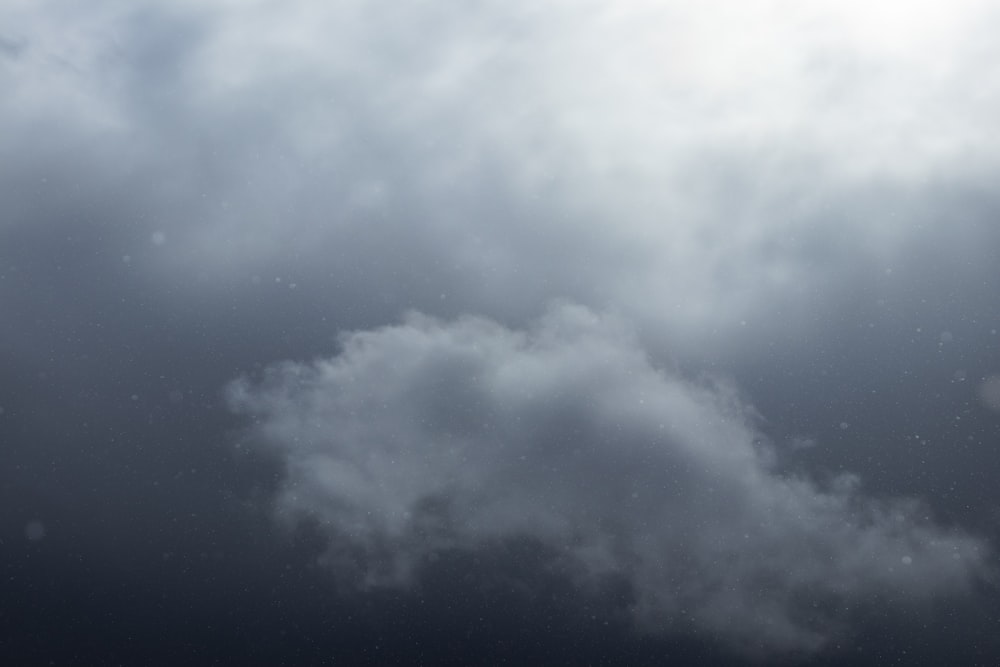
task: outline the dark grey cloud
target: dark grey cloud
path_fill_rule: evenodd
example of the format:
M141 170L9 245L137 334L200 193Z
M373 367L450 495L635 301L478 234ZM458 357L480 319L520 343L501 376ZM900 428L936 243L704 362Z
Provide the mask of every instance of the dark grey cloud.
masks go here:
M727 641L767 650L816 649L836 633L844 611L881 595L899 597L903 605L969 589L990 557L984 542L934 524L921 504L912 500L875 501L864 496L857 477L846 473L823 483L774 471L774 452L762 444L753 410L726 383L691 381L654 366L622 324L578 307L555 308L532 331L512 331L487 320L467 318L449 324L413 314L404 324L344 335L340 355L307 363L288 362L269 367L258 381L242 380L229 387L231 405L252 419L249 441L279 451L287 466L278 506L285 517L312 516L330 539L327 561L371 585L408 584L420 561L450 548L475 548L506 539L530 537L570 556L588 576L623 575L636 587L635 615L648 627L668 632L689 623Z

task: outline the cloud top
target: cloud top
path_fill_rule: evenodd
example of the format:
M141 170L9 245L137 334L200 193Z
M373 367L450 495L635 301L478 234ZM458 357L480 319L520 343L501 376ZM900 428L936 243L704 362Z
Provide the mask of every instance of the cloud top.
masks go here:
M635 617L644 627L669 632L692 627L705 629L737 646L769 650L815 650L842 627L844 610L880 596L905 604L966 589L983 565L985 546L972 537L933 524L917 501L867 499L854 476L843 475L825 484L776 470L776 452L764 445L754 412L726 382L690 379L654 366L623 323L580 307L556 306L529 331L512 330L485 319L467 317L448 323L413 313L402 324L344 335L338 355L308 363L285 362L268 367L262 378L232 382L227 392L232 408L252 418L249 434L254 442L280 453L287 467L278 506L286 518L311 517L330 537L326 561L370 585L409 585L421 560L445 549L475 549L509 539L531 538L570 558L587 577L624 576L635 589Z

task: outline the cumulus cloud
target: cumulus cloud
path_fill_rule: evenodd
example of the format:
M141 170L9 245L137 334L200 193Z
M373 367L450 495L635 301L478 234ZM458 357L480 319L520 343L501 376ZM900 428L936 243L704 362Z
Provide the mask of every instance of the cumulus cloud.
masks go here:
M402 324L343 335L340 352L331 358L271 365L260 378L237 380L227 390L231 407L251 419L247 439L280 455L286 466L277 506L288 521L310 516L329 538L325 560L345 576L370 585L409 585L423 559L445 549L478 549L509 539L534 539L572 560L585 578L625 576L635 590L634 616L644 628L673 633L694 626L739 646L778 650L815 649L839 630L847 609L879 597L904 604L965 590L982 570L987 548L975 538L934 524L920 504L911 500L876 500L865 496L856 477L845 474L823 483L777 471L776 453L763 444L759 417L730 384L714 379L691 379L653 364L623 322L574 305L556 306L530 330L512 330L484 318L466 317L448 323L413 313Z

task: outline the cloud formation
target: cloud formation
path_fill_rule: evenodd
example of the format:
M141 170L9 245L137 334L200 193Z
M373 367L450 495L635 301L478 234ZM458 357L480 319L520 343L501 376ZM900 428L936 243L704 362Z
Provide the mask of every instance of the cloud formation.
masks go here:
M1000 78L997 9L991 1L905 2L726 0L598 3L579 0L391 3L384 0L90 2L82 10L54 0L11 0L0 7L0 200L0 330L7 425L15 423L27 379L73 409L33 411L43 437L22 433L3 487L12 499L31 485L40 497L61 496L83 526L93 497L136 508L135 526L172 525L179 506L196 508L206 534L233 523L215 494L240 496L258 480L188 433L221 443L211 398L228 377L276 359L310 359L338 329L354 330L332 359L272 365L262 378L232 385L231 404L254 420L250 437L288 465L280 505L286 517L310 516L329 533L327 562L355 581L398 586L419 577L421 562L443 549L481 549L508 539L534 539L574 562L584 581L623 576L637 591L635 615L644 626L778 648L812 648L849 623L845 609L873 598L919 600L963 589L983 563L984 545L929 519L921 502L875 500L893 494L918 496L963 526L977 525L1000 469L995 447L997 299ZM701 368L736 376L752 402L725 382L696 378ZM78 423L117 432L81 448ZM176 481L162 504L146 493L167 476ZM532 325L553 298L586 306L557 308ZM49 536L59 524L35 510L22 520L44 519ZM860 472L831 479L811 472L846 469ZM406 308L428 313L392 327ZM146 530L128 536L151 550ZM751 402L770 419L764 434ZM766 435L791 446L773 452Z
M738 646L767 650L813 650L838 631L848 609L881 596L902 605L964 590L982 569L987 547L972 537L934 524L917 501L867 499L854 476L844 474L824 483L776 471L776 452L763 443L757 416L732 387L721 381L691 380L653 364L624 324L578 306L556 306L531 330L517 332L480 317L444 322L413 313L403 324L343 335L338 355L308 363L287 362L270 366L261 378L236 380L227 391L231 407L250 418L249 440L280 454L286 467L279 500L280 513L290 520L311 516L329 538L327 563L371 585L407 585L422 560L444 549L476 549L508 539L531 538L571 558L588 577L625 576L636 591L635 616L643 627L671 633L693 625Z
M348 302L367 294L426 310L442 292L461 309L508 321L534 314L553 296L622 312L668 336L677 349L723 346L747 332L819 331L858 281L912 256L914 244L974 252L993 241L985 211L953 215L954 188L983 193L995 183L997 146L989 139L1000 102L992 68L996 19L987 3L965 0L944 6L818 2L793 8L779 2L652 3L636 0L610 8L574 2L411 5L404 9L368 2L268 4L182 3L141 8L108 1L82 15L59 6L11 5L4 39L21 46L0 72L10 102L0 116L27 166L8 161L17 192L38 192L36 208L113 199L122 210L93 214L114 220L133 247L122 252L164 281L194 292L282 277Z

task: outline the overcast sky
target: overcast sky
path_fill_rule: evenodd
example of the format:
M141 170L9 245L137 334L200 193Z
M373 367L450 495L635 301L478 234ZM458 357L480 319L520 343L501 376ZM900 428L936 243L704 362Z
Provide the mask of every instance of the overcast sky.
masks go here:
M7 0L0 9L0 650L20 664L694 664L995 664L1000 658L1000 196L1000 4L986 0L927 2L672 0L209 2Z

